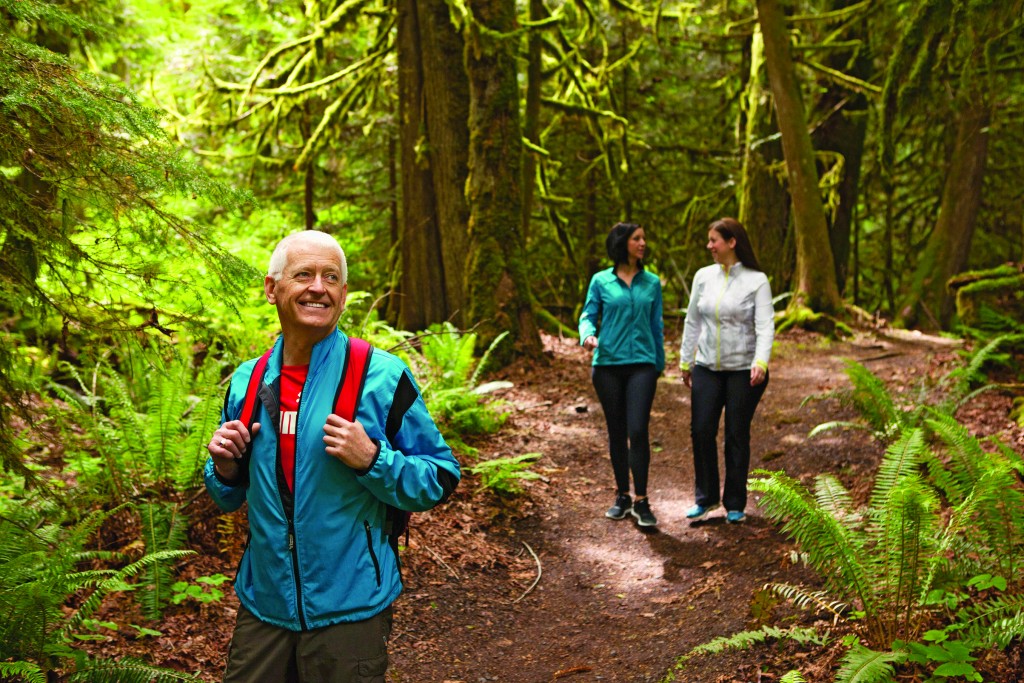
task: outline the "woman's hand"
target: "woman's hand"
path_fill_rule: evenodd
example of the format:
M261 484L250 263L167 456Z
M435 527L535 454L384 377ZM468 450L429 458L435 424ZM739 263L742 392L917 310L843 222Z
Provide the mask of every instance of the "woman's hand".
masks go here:
M762 367L758 366L751 367L751 375L750 386L757 386L765 381L766 373Z
M691 387L692 374L690 370L682 370L681 375L683 382L688 388Z
M597 337L591 335L586 338L583 343L583 346L586 350L591 351L595 350L599 344Z

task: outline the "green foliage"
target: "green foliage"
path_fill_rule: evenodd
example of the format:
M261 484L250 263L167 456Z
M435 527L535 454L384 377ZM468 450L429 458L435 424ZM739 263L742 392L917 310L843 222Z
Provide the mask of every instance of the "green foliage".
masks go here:
M843 405L851 406L856 410L875 436L882 441L889 441L907 425L913 424L914 418L913 411L898 405L885 383L862 364L852 360L846 360L844 369L851 383L851 387L837 390L827 395L837 397ZM810 433L811 437L838 427L854 427L858 425L846 422L829 422L815 427Z
M783 642L790 641L803 645L813 644L821 646L827 642L827 638L820 635L812 628L793 627L788 629L782 629L764 625L760 630L745 631L728 636L719 637L696 647L686 654L680 657L669 674L663 681L670 681L675 680L674 673L684 670L687 662L695 656L720 653L731 650L744 650L758 644L773 641Z
M1007 446L992 439L987 448L948 412L949 400L934 406L920 403L911 410L900 405L879 380L857 364L847 365L855 388L850 399L880 437L895 433L882 458L868 502L860 507L832 475L817 476L813 493L781 472L760 472L750 488L764 493L759 505L799 545L801 556L821 575L825 590L813 592L798 587L770 585L769 589L801 606L856 620L863 628L868 648L856 643L846 655L836 681L889 681L895 664L907 663L928 669L935 681L958 676L978 681L970 653L980 648L1004 646L1023 632L1019 576L1024 553L1024 459ZM981 349L946 386L977 375L992 349ZM938 621L947 628L924 630ZM960 639L948 638L959 631Z
M142 524L143 539L147 553L155 553L163 551L175 551L185 547L187 540L187 531L188 517L183 514L178 503L152 502L139 505L138 509ZM165 605L173 599L172 572L169 563L159 562L149 565L143 579L144 588L138 594L140 603L147 618L154 619L159 618Z
M902 653L894 652L877 652L855 642L843 658L840 669L835 678L837 683L889 683L893 680L894 670L892 664L903 661L905 657Z
M3 673L24 675L28 680L46 680L46 674L58 667L71 673L71 679L80 681L197 680L192 676L159 670L140 663L97 661L73 647L73 637L93 615L106 595L115 591L130 589L129 580L143 573L154 563L184 557L190 553L183 551L150 554L127 564L116 554L86 549L92 537L107 518L121 509L92 513L76 523L67 525L47 520L42 507L25 505L0 521L0 657L4 662ZM119 569L84 569L80 567L111 562L125 564ZM77 608L67 611L61 608L75 595Z
M419 369L423 384L423 395L428 408L447 439L463 452L475 454L476 450L463 443L462 436L493 433L505 422L506 414L498 411L498 404L485 398L489 386L476 384L487 366L491 353L508 335L503 332L492 342L478 362L473 354L477 336L473 333L461 333L449 322L431 328L417 337L423 355L411 357L413 364Z
M210 353L196 359L189 344L139 346L130 343L96 361L87 377L76 367L66 363L62 368L75 385L50 383L51 390L64 404L51 407L51 420L63 431L68 463L88 490L106 497L116 503L189 490L201 485L201 471L207 457L205 441L219 423L222 393L219 380L225 364Z
M522 492L521 481L538 479L542 476L528 469L543 456L539 453L527 453L516 456L502 457L479 462L468 470L481 478L481 489L489 489L499 494L514 495Z
M176 582L171 587L173 594L171 601L176 605L187 600L193 600L203 604L220 601L225 594L216 587L231 579L223 574L216 574L212 576L201 576L196 579L196 583Z

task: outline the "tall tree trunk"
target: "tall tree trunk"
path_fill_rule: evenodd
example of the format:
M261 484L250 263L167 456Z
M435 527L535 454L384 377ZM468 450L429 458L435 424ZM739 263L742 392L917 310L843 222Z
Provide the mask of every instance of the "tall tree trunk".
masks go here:
M513 36L516 23L515 0L468 0L472 18L466 25L465 61L470 87L470 147L467 192L470 207L468 285L470 319L479 323L480 342L485 346L503 331L509 331L513 342L497 352L507 359L510 348L523 355L536 356L541 352L540 339L532 311L520 228L522 205L522 148L515 46Z
M535 145L539 145L542 73L543 36L539 29L533 27L529 34L527 45L527 84L523 131L524 138ZM537 162L535 152L527 150L523 158L522 179L522 213L521 228L524 245L529 243L530 228ZM530 22L537 22L548 16L543 0L529 0Z
M776 291L787 291L793 278L795 254L793 232L790 217L790 197L785 185L772 168L784 162L781 140L778 138L771 93L764 67L764 46L762 34L756 29L751 39L749 79L743 101L745 120L742 128L744 155L740 193L739 221L746 227L759 260L769 276Z
M837 286L840 294L844 293L849 272L854 215L858 197L860 174L867 128L868 100L863 94L843 88L831 80L824 80L818 84L822 91L814 108L814 119L823 121L812 134L812 143L815 149L836 152L843 160L842 174L837 188L838 202L830 217L829 233L835 266ZM855 54L848 50L831 50L825 61L826 66L849 74L863 81L870 81L873 70L872 63L864 48L855 48ZM848 38L866 42L866 31L863 21L849 31ZM860 0L833 0L829 9L837 10L845 8Z
M464 306L464 273L467 212L464 191L468 153L468 86L462 66L462 39L452 25L444 0L398 0L398 44L402 198L400 299L397 320L400 327L414 331L460 315Z
M827 224L818 183L814 151L808 131L799 87L791 55L785 18L777 0L757 0L758 18L764 39L766 64L780 128L792 202L796 243L796 277L793 306L806 306L817 312L836 313L843 305L837 287Z
M897 323L907 327L918 326L943 330L949 326L955 309L955 298L947 289L948 280L967 266L971 243L980 207L984 174L988 151L988 128L991 116L990 107L980 96L975 104L962 112L956 127L956 136L947 172L937 221L916 268L910 289L901 307Z

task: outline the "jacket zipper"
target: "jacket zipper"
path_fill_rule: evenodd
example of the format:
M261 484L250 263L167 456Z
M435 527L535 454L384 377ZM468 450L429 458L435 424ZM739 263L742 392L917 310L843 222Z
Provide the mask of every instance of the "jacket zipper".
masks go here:
M715 304L716 332L716 370L721 369L721 359L722 329L720 313L720 305L725 296L729 281L729 269L723 266L725 280L720 293Z
M379 562L373 548L373 540L371 527L368 521L364 520L364 525L369 553L374 567L378 589L381 585L381 572Z
M292 497L293 503L291 512L287 514L288 527L287 542L293 566L293 571L296 599L296 605L301 631L308 630L305 618L302 594L302 588L299 569L299 562L294 521L294 504L298 481L293 472L293 484ZM299 419L302 405L300 399L295 418L295 447L294 462L296 472L298 468L298 455ZM278 461L280 462L280 437L278 441L277 452ZM305 395L306 389L304 384L302 391ZM283 499L280 504L285 509ZM279 488L278 493L280 499L281 493ZM307 383L309 378L307 374Z

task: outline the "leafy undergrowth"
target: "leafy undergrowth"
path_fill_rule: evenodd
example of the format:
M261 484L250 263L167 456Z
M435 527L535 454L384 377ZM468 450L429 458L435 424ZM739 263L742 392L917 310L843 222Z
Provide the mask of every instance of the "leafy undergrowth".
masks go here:
M794 669L807 681L832 682L851 630L828 615L796 610L782 601L757 597L768 580L815 584L815 576L791 560L795 547L754 509L749 524L734 529L715 519L692 525L683 520L692 480L688 451L688 394L670 372L660 385L652 422L652 502L661 520L660 533L641 533L629 523L602 519L612 493L603 442L603 419L590 385L586 357L572 341L546 338L546 362L517 364L496 374L516 387L502 395L510 415L500 434L467 440L483 460L539 452L538 479L523 482L523 495L501 497L481 488L480 479L467 471L455 497L439 510L415 515L407 547L402 550L406 591L397 604L389 679L392 683L593 681L656 682L675 669L674 680L702 683L778 680ZM817 423L854 416L834 399L802 404L807 395L828 392L843 384L841 357L857 354L891 385L911 390L926 376L946 371L953 352L870 341L857 345L831 346L805 333L791 332L782 337L771 385L755 426L757 467L782 470L808 484L821 471L833 472L856 500L866 500L883 449L862 434L834 435L812 443L805 436ZM129 593L110 596L97 615L97 639L83 642L90 652L117 657L131 656L219 681L238 603L228 589L220 600L189 599L168 607L161 621L147 621ZM184 508L191 519L187 545L198 554L179 563L176 578L193 585L206 576L233 575L245 536L244 512L222 516L199 491ZM779 628L814 626L830 635L823 646L767 639L745 650L696 655L676 670L677 658L698 645L763 625ZM1012 397L991 391L975 398L957 415L976 435L994 435L1024 453L1024 431L1008 418ZM988 652L972 664L987 680L1000 683L1024 679L1024 654L1017 642L1003 652ZM130 547L139 530L110 523L99 544L108 549ZM463 456L466 471L477 460Z

